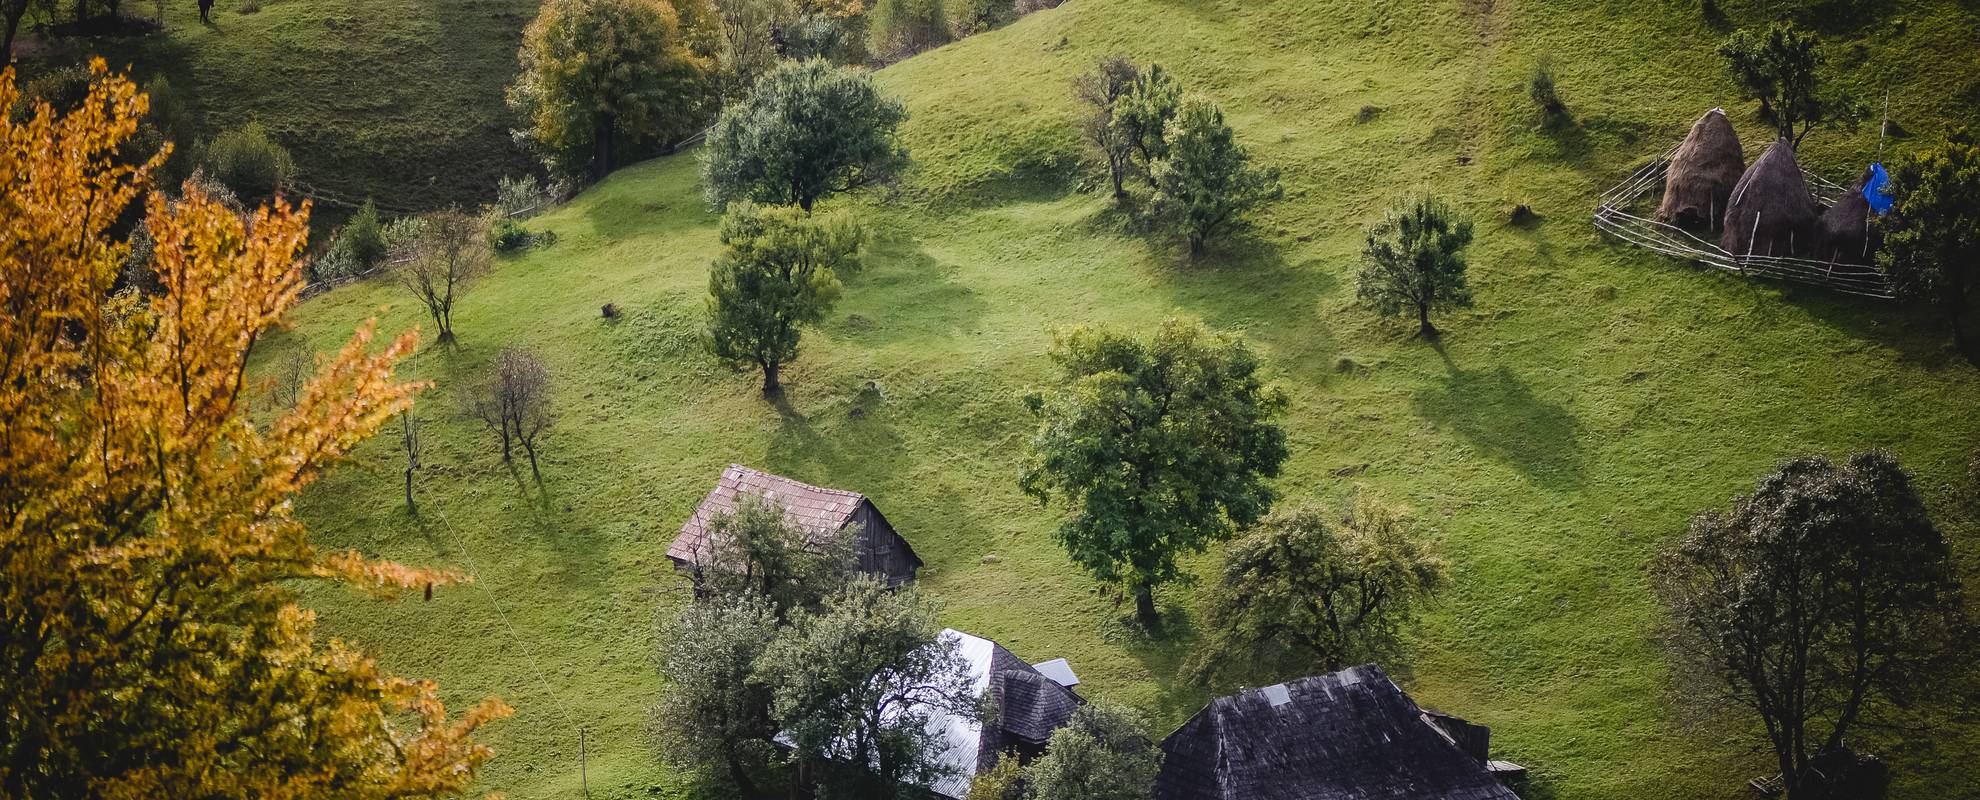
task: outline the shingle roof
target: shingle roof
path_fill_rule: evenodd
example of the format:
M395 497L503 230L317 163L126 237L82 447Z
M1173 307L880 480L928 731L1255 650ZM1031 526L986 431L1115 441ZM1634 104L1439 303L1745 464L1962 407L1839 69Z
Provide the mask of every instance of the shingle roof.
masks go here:
M1255 690L1216 699L1164 741L1165 760L1155 790L1155 800L1519 800L1439 727L1377 667L1367 665L1326 675L1295 680L1269 689L1284 689L1281 703L1278 691Z
M998 718L987 725L975 719L938 713L931 717L928 729L947 745L937 757L950 771L929 787L936 795L960 799L967 795L975 775L994 764L999 753L1020 741L1041 746L1055 729L1064 726L1081 700L1068 689L1057 684L994 641L946 628L940 636L954 643L968 667L972 688L978 696L988 693L997 700Z
M777 503L784 511L786 518L810 535L831 534L843 528L866 499L862 494L814 486L733 463L723 473L716 485L682 527L667 551L667 557L685 562L695 562L698 554L705 552L709 528L714 520L736 510L739 494L746 493Z

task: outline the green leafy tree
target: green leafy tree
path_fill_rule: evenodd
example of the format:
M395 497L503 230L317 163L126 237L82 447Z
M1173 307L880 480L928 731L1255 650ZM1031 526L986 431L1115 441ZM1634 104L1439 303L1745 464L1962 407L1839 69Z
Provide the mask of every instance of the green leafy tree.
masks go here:
M966 36L1003 26L1015 20L1018 15L1015 0L958 0L952 4L952 26L957 36Z
M1214 102L1193 96L1184 100L1165 130L1167 154L1153 165L1157 211L1170 214L1186 237L1191 255L1199 254L1208 239L1242 228L1250 211L1265 202L1283 196L1276 169L1253 167L1247 150L1235 142L1233 133Z
M816 776L822 798L923 797L919 788L942 774L939 754L948 745L926 727L932 713L979 715L979 704L954 641L940 638L935 609L910 586L891 591L882 580L863 575L826 600L822 611L801 613L760 659L759 675L774 686L774 713L806 770Z
M1893 456L1870 451L1838 465L1820 456L1789 461L1726 511L1708 510L1693 518L1688 534L1654 564L1653 587L1671 612L1673 657L1722 691L1724 699L1753 711L1763 723L1790 795L1796 799L1862 797L1845 788L1858 778L1831 765L1854 763L1846 742L1873 711L1904 706L1916 691L1930 691L1932 679L1962 637L1961 600L1949 548Z
M1729 70L1743 92L1761 103L1761 116L1776 127L1780 137L1797 146L1816 126L1853 127L1864 115L1863 104L1848 91L1824 86L1818 74L1825 62L1816 37L1788 23L1775 23L1759 35L1745 30L1735 32L1720 47L1718 53L1726 59Z
M799 609L814 608L856 574L852 548L856 535L849 529L826 536L811 537L788 519L782 505L744 494L735 511L711 520L708 549L693 576L699 594L706 596L744 594L765 597L781 621Z
M718 14L706 0L547 0L524 32L519 57L521 71L508 91L508 102L528 124L519 135L542 154L551 170L566 177L588 176L599 180L617 166L621 144L635 148L671 142L704 122L712 106Z
M791 0L715 0L721 19L721 42L718 61L718 94L727 103L744 98L760 77L774 67L778 60L778 38L782 27L790 22L796 12Z
M1149 739L1146 719L1131 709L1097 702L1077 708L1065 726L1053 732L1044 755L1024 769L1025 800L1144 800L1152 796L1163 752Z
M1472 240L1472 222L1459 216L1445 203L1432 197L1402 200L1365 233L1364 262L1358 281L1358 298L1373 305L1381 316L1393 316L1414 311L1421 335L1429 339L1439 335L1429 318L1431 311L1470 306L1472 299L1466 276L1467 262L1463 252Z
M795 208L744 203L731 208L723 220L720 236L725 252L711 267L708 330L704 341L713 355L736 368L759 368L763 375L763 393L779 392L781 365L797 356L803 326L818 324L833 306L842 289L838 274L857 271L866 230L845 217L813 218Z
M877 0L869 14L869 31L871 38L871 51L883 61L896 61L945 44L953 39L944 0Z
M1895 214L1887 218L1880 260L1900 298L1929 305L1942 314L1951 329L1955 343L1968 359L1980 364L1980 345L1965 322L1980 297L1980 145L1971 134L1962 130L1941 144L1901 162L1892 175L1892 190L1899 203Z
M1204 627L1207 641L1187 669L1200 680L1226 670L1234 660L1249 665L1277 666L1288 654L1300 660L1302 669L1330 672L1393 652L1399 630L1412 621L1417 610L1446 580L1445 567L1406 510L1385 504L1366 491L1360 491L1346 513L1335 518L1311 506L1274 511L1228 548L1214 589L1210 593Z
M1229 538L1235 526L1251 524L1267 512L1274 496L1266 481L1277 474L1288 453L1283 432L1272 420L1287 406L1283 394L1263 381L1261 361L1241 339L1214 334L1195 321L1170 319L1147 341L1118 333L1077 328L1056 335L1051 357L1062 372L1058 388L1026 397L1026 404L1041 421L1029 444L1028 463L1019 485L1043 503L1059 497L1072 512L1056 535L1074 561L1101 581L1121 585L1135 600L1138 620L1150 626L1157 620L1152 589L1179 576L1177 555L1204 551L1209 543Z
M667 757L676 767L722 776L745 797L757 796L757 776L775 755L776 727L771 715L774 691L756 672L757 663L779 632L777 612L768 599L751 591L710 596L684 607L660 645L659 663L667 685L655 713Z
M814 60L783 64L764 77L746 100L726 110L709 134L703 154L704 181L709 202L719 208L739 200L799 207L809 213L816 202L837 193L851 191L889 179L906 165L907 154L898 141L896 129L907 116L902 103L881 94L867 73Z
M1141 71L1125 56L1114 55L1100 59L1093 71L1076 77L1073 81L1073 96L1085 107L1081 127L1082 133L1088 142L1100 155L1117 200L1126 197L1125 180L1134 166L1135 142L1126 126L1115 124L1116 106L1133 87Z
M1152 64L1137 76L1113 106L1112 124L1117 130L1117 135L1128 145L1136 170L1155 188L1152 166L1167 155L1168 149L1165 137L1168 124L1180 108L1183 93L1180 83L1158 64Z

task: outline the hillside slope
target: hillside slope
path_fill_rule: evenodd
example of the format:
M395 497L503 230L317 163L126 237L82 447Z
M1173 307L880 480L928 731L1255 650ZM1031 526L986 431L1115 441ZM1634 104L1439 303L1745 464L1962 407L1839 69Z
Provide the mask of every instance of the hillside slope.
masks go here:
M458 308L459 350L427 349L406 373L438 384L421 402L431 427L417 519L403 512L391 435L313 493L303 509L324 544L465 569L478 580L421 602L382 604L332 593L312 596L331 627L378 651L396 671L438 679L456 699L499 693L519 711L495 731L487 787L520 799L574 795L583 727L592 797L681 796L689 785L660 765L645 712L662 688L651 662L658 621L683 596L662 555L667 541L725 464L739 462L870 495L928 562L923 584L945 603L944 623L997 639L1025 658L1069 657L1091 695L1138 704L1174 725L1211 693L1175 679L1192 624L1187 590L1162 592L1171 638L1144 639L1048 539L1057 519L1016 490L1019 453L1029 426L1018 396L1047 377L1050 329L1081 322L1145 329L1174 313L1247 334L1267 356L1293 400L1284 496L1334 503L1357 481L1416 508L1443 539L1455 582L1393 672L1420 701L1494 727L1496 751L1535 770L1534 797L1652 800L1734 797L1766 764L1739 720L1687 721L1670 702L1642 565L1701 508L1724 504L1787 455L1889 446L1919 475L1973 582L1980 543L1952 495L1980 431L1972 406L1980 375L1949 352L1937 328L1890 307L1702 272L1602 240L1586 221L1595 193L1677 138L1701 110L1725 104L1751 147L1764 137L1709 53L1725 29L1695 19L1690 5L1619 2L1077 0L883 70L882 84L905 99L916 167L898 195L859 205L884 238L824 328L808 336L781 403L764 402L753 377L721 371L697 344L716 219L702 206L692 156L634 166L532 225L559 233L556 245L502 263ZM1126 233L1105 201L1080 189L1067 78L1114 52L1160 62L1224 105L1241 138L1284 173L1289 196L1264 215L1259 233L1188 265L1173 244ZM1480 220L1472 266L1477 308L1449 317L1438 349L1352 302L1358 233L1392 198L1415 190L1445 194ZM1866 91L1890 86L1892 117L1922 141L1980 106L1968 58L1980 26L1970 5L1936 0L1889 4L1906 23L1829 30L1839 62ZM540 490L496 460L494 442L455 410L478 369L509 344L537 350L557 376L560 409ZM1980 781L1974 721L1935 708L1931 736L1872 740L1894 765L1900 798L1951 798ZM419 324L419 310L389 282L372 281L310 300L295 316L309 346L329 348L368 314L395 330ZM1579 124L1562 135L1537 131L1522 82L1545 55ZM1868 130L1812 137L1806 162L1833 175L1853 174L1878 144ZM1530 203L1543 220L1525 228L1502 224L1512 203ZM1765 19L1759 3L1724 2L1733 24Z

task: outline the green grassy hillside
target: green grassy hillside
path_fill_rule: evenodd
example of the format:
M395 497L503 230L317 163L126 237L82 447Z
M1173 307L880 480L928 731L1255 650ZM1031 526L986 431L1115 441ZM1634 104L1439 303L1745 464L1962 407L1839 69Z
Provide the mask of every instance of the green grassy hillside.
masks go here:
M1713 105L1726 105L1751 144L1763 135L1710 52L1724 32L1683 2L1072 0L1066 5L885 69L880 81L907 102L916 167L898 194L859 205L884 238L824 328L811 334L775 405L698 350L707 265L717 245L690 156L637 165L532 225L559 233L555 246L505 261L458 308L459 349L428 348L405 372L437 384L420 403L431 423L419 518L404 513L389 435L310 494L303 511L324 544L471 571L478 581L419 601L385 605L335 592L311 596L331 628L372 648L396 671L438 679L457 700L500 694L519 712L488 735L499 751L485 785L517 798L573 797L579 788L578 730L584 727L592 797L681 797L690 787L659 764L646 712L662 688L651 662L657 621L683 598L662 551L724 465L735 461L869 494L928 562L923 584L945 604L945 623L998 639L1026 658L1069 657L1093 696L1135 703L1174 725L1210 693L1174 677L1193 619L1188 590L1163 592L1172 638L1150 642L1049 541L1056 519L1015 488L1028 422L1018 396L1047 378L1049 329L1080 322L1144 329L1175 313L1247 334L1268 357L1293 400L1285 497L1334 501L1358 481L1416 508L1443 539L1455 581L1394 670L1420 701L1494 727L1496 751L1535 770L1534 797L1668 800L1735 797L1767 761L1741 723L1688 720L1670 700L1642 565L1702 507L1724 504L1787 455L1889 446L1918 474L1973 581L1980 543L1953 498L1980 429L1973 407L1980 374L1949 352L1937 328L1890 307L1701 271L1605 241L1587 223L1593 197ZM1258 234L1185 264L1176 245L1129 234L1104 200L1081 190L1067 78L1113 52L1160 62L1224 104L1242 139L1283 171L1289 196L1265 214ZM1480 221L1472 274L1478 306L1444 320L1445 343L1434 348L1352 302L1358 233L1395 195L1427 190L1448 196ZM1868 92L1891 88L1891 115L1920 142L1980 106L1969 58L1980 24L1968 3L1890 2L1890 21L1829 30L1841 67ZM543 488L497 462L494 441L458 413L461 390L501 345L533 347L556 373L562 418L549 435ZM1929 734L1874 739L1896 768L1899 798L1954 798L1980 781L1980 732L1969 715L1938 707ZM420 311L389 282L371 281L308 301L294 317L311 346L327 349L370 314L394 331L420 323ZM1578 124L1561 135L1538 132L1522 81L1548 55ZM1835 175L1852 175L1877 147L1868 130L1812 137L1807 161ZM1760 3L1722 3L1733 24L1765 20ZM1530 203L1543 221L1523 228L1502 223L1513 203Z
M258 119L295 155L301 181L355 203L372 196L387 209L424 209L491 198L498 179L532 167L510 139L511 117L503 101L504 89L514 76L522 29L539 4L526 0L221 0L211 14L212 25L201 24L195 2L168 3L164 35L133 39L103 39L76 48L102 54L115 66L131 65L140 81L166 75L204 138ZM150 13L149 3L133 12Z

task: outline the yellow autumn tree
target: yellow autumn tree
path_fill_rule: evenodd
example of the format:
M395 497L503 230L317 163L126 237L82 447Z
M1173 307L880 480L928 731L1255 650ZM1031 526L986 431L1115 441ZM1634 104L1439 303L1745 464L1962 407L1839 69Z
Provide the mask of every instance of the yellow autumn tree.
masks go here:
M509 713L497 700L450 718L433 684L390 677L360 651L314 632L314 616L297 605L293 587L303 580L339 581L383 594L453 577L312 547L290 504L301 489L410 402L417 386L392 381L391 365L415 345L411 335L373 347L370 324L320 366L293 408L261 426L244 414L250 352L300 295L298 253L306 234L307 209L276 202L243 218L189 185L178 201L150 193L144 209L160 291L150 296L111 293L129 244L112 235L121 214L143 195L163 156L128 152L147 100L97 60L87 100L66 114L42 104L20 119L0 114L0 797L401 798L459 794L491 752L471 737L481 724ZM0 71L0 110L20 100L12 70Z

